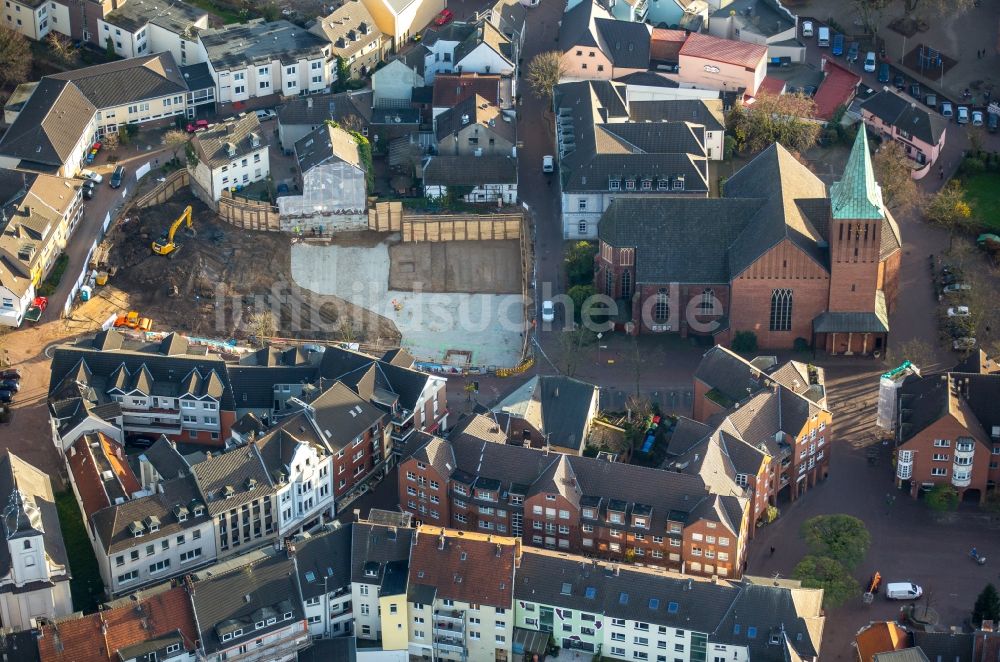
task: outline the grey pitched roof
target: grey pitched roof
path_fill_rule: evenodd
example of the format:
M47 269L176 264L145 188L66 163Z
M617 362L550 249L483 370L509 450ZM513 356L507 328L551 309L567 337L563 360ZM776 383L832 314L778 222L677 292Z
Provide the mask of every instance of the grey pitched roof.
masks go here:
M777 586L771 585L766 578L757 583L752 577L744 581L739 595L717 629L709 635L709 643L748 646L750 659L757 660L786 660L784 647L786 638L802 658L816 658L819 654L825 617L821 614L822 589L793 588L784 584Z
M668 458L682 455L705 439L712 432L712 428L705 424L686 417L680 416L677 420L668 440L667 451Z
M727 418L741 438L753 446L773 441L776 432L781 431L794 436L804 428L810 418L822 409L813 402L802 396L796 394L783 386L775 385L773 389L762 390L751 396L742 400L740 407L730 412Z
M610 14L591 0L582 0L564 12L559 27L558 39L564 53L577 46L588 46L595 47L599 46L596 29L594 23L596 18L610 18Z
M622 21L612 18L597 18L594 22L598 33L604 44L604 52L612 62L614 67L629 69L647 69L650 61L650 27L644 22ZM581 0L585 4L591 0Z
M204 90L215 86L208 63L202 62L181 67L181 73L189 90L193 91Z
M597 386L565 376L535 376L495 406L493 411L504 411L524 419L531 424L548 439L549 445L580 450L585 442L584 433L590 422L589 415Z
M6 576L11 569L10 547L6 541L27 536L42 535L45 553L53 563L65 567L65 579L69 576L68 558L63 540L51 482L48 475L7 450L0 458L0 503L2 507L2 518L4 541L0 546L0 576ZM14 590L13 584L4 589Z
M439 437L422 432L416 431L411 436L401 454L401 458L413 458L434 468L441 477L448 478L457 465L451 445Z
M516 141L514 123L500 113L500 109L481 96L477 94L465 99L452 108L446 110L435 118L436 136L439 143L450 135L455 134L472 124L479 125L478 129L487 135L494 135L511 143Z
M344 636L335 638L314 640L309 648L298 652L297 662L357 662L357 639L353 636Z
M346 59L382 38L382 34L379 30L371 14L360 0L348 0L335 9L330 15L317 17L315 24L310 27L310 32L326 38L332 44L331 55Z
M281 555L274 555L218 575L209 571L198 573L191 598L199 627L201 643L205 651L210 653L255 639L303 619L302 600L298 590L293 561ZM219 633L241 628L244 634L223 645ZM276 624L255 629L255 623L275 617ZM286 621L285 614L291 614Z
M865 100L860 106L863 111L868 111L880 119L886 124L893 126L914 136L924 142L931 145L937 145L945 131L947 125L946 120L937 113L929 111L923 107L916 105L892 91L884 90Z
M431 158L424 168L424 186L481 186L489 184L517 184L517 159L510 156L497 155L473 156L449 155L439 155Z
M190 470L189 464L177 450L175 444L168 440L165 436L161 436L151 447L141 453L152 465L162 479L167 480L189 474Z
M278 120L283 126L296 125L318 126L328 119L341 122L353 115L363 122L371 121L371 90L368 91L357 91L326 95L312 95L290 99L276 108Z
M134 33L148 24L152 24L178 35L183 35L193 40L196 34L195 23L207 17L209 13L197 7L172 0L163 0L141 1L121 4L102 20L108 23Z
M68 81L78 88L97 109L119 106L133 102L175 94L184 94L188 89L178 67L169 51L102 64L50 75L51 79Z
M317 59L323 57L323 49L331 47L326 39L313 34L286 20L265 22L259 18L244 23L234 24L203 31L199 37L206 50L209 60L216 71L247 66L279 59L283 65L294 64L301 58Z
M313 366L277 366L271 367L247 366L232 366L227 366L235 408L271 409L274 401L274 385L279 384L303 384L313 380L317 369Z
M261 140L262 135L259 120L255 113L247 113L214 125L206 130L196 134L191 143L200 161L212 169L219 168L235 160L261 149L267 149L267 144Z
M303 540L293 542L295 550L294 560L303 600L308 600L351 584L351 560L352 526L348 524L334 528L327 528L308 534Z
M631 73L612 79L617 83L635 86L642 86L668 88L679 88L680 84L673 80L653 71L640 71ZM659 121L659 118L653 119L651 117L651 121Z
M7 130L0 141L0 153L32 163L58 168L71 159L73 150L91 121L96 109L78 87L63 80L46 77L41 80L14 122Z
M414 529L380 525L363 521L352 524L351 563L351 581L368 584L380 584L387 564L396 561L404 561L408 559Z
M268 472L253 441L245 446L239 447L227 452L214 455L192 466L191 470L209 512L213 515L234 509L245 503L268 496L275 491Z
M300 171L304 174L315 166L333 162L341 161L363 171L364 167L361 162L357 143L353 136L344 129L334 126L323 124L296 141L294 148Z
M703 125L708 131L723 131L725 127L725 118L723 110L723 103L721 99L675 99L671 100L658 100L632 101L629 105L629 116L631 120L639 122L687 122Z
M905 649L875 654L872 658L873 662L929 662L929 659L921 648L907 648Z
M750 218L763 205L760 199L663 197L657 198L616 198L602 216L598 231L601 240L615 247L635 247L636 283L660 284L673 282L690 283L728 283L730 279L728 248L740 235Z
M975 659L974 655L976 634L970 633L934 632L925 632L915 628L911 633L914 646L919 647L930 660L944 662L971 662Z
M344 384L336 383L308 403L317 427L322 432L324 441L334 453L350 445L358 437L375 425L385 417L384 412L360 397Z

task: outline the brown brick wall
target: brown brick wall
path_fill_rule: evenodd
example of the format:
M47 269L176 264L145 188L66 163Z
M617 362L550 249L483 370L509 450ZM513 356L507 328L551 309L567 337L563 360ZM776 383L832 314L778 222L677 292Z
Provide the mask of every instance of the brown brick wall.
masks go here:
M442 477L432 466L426 465L423 469L415 459L410 458L400 463L398 474L398 490L401 509L426 523L442 526L451 526L451 500L448 493L449 482L447 477ZM431 515L431 510L436 510L440 517L434 519ZM431 501L431 496L436 496L440 502L434 505ZM410 496L408 488L412 488L418 493L414 496ZM420 505L425 505L425 512L420 512ZM438 485L436 489L431 487L432 481ZM412 472L414 480L407 478ZM425 493L425 497L420 496L421 491ZM423 477L423 485L419 482Z
M993 442L977 431L970 431L955 416L948 414L939 419L907 441L901 446L901 450L913 450L913 467L910 481L911 487L911 496L916 496L922 483L951 484L954 467L953 463L957 438L961 436L976 439L970 484L964 488L957 488L960 494L969 489L979 489L981 499L985 494L988 480L991 472L989 466L993 458L991 454ZM931 476L931 470L936 467L947 469L947 476ZM946 448L935 447L933 442L938 439L946 439L950 441L950 446ZM948 455L948 461L935 461L932 456L936 453Z
M879 277L879 286L884 292L889 312L894 311L899 285L899 274L902 251L900 249L887 258L881 265Z
M710 418L715 415L723 413L726 410L718 404L707 397L706 394L712 389L700 380L694 379L692 418L697 421L707 424Z
M685 571L690 574L710 575L715 574L732 578L740 575L738 564L741 557L739 536L729 531L720 524L700 519L684 528L682 548L682 556L685 561ZM729 556L726 560L719 560L719 552ZM728 545L720 545L720 538L726 539ZM711 571L705 569L706 564L714 567ZM700 569L693 565L700 564ZM726 569L724 573L718 569ZM700 536L700 540L694 539Z

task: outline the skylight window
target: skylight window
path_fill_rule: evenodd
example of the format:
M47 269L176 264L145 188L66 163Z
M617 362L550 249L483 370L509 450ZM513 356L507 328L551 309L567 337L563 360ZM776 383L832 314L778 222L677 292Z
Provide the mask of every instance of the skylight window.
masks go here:
M561 595L571 595L572 591L572 587L571 583L566 582L561 584Z
M667 609L668 613L675 614L679 611L679 604L675 602L669 602Z
M648 605L651 610L655 610L658 609L659 605L659 600L656 598L651 598L649 601Z
M749 626L747 629L747 637L751 639L752 639L756 638L757 632L757 628L753 626Z
M627 593L623 592L621 592L619 598L619 603L623 605L627 604L629 600L629 597Z
M595 587L586 587L585 592L585 597L591 600L595 599L596 595L596 591Z
M305 573L305 577L307 581L307 582L311 583L315 581L316 577L314 572L310 570Z

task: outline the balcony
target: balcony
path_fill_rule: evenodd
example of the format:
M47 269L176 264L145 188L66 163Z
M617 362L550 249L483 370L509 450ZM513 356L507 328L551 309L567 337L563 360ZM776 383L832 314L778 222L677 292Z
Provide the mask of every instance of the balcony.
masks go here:
M155 422L145 423L123 420L122 427L127 432L139 432L158 433L172 435L180 435L183 429L180 423Z
M244 644L248 649L245 653L240 653L240 647L234 647L225 652L225 659L229 662L266 662L271 660L288 659L294 659L296 652L304 649L311 644L311 640L306 629L299 624L292 634L283 636L259 648L254 647L254 643L252 639Z
M393 425L390 430L390 436L393 441L399 443L405 442L415 429L411 419L407 425Z
M464 628L465 618L464 613L458 610L435 610L434 617L435 621L441 621L451 623L457 623L462 628ZM436 623L434 627L438 627Z
M390 419L391 424L397 427L401 427L412 421L415 412L406 409L400 408L397 412L392 415Z
M954 486L960 488L968 487L971 483L971 470L966 471L957 471L953 472L952 481L951 481Z
M465 651L464 644L461 639L455 639L453 638L434 636L434 646L438 649L442 651L460 654L464 654Z

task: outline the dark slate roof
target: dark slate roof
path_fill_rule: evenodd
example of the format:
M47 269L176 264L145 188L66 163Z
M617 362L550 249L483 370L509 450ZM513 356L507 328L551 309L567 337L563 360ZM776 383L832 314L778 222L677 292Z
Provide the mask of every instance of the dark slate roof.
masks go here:
M304 174L316 166L339 161L346 163L360 170L364 170L356 140L352 135L342 128L321 123L316 129L311 131L296 142L294 148L300 172Z
M351 581L368 584L381 584L386 564L392 562L408 560L414 529L387 526L361 521L352 524L351 561ZM374 576L366 575L366 568L374 572Z
M975 659L973 654L976 635L971 633L933 632L926 632L915 629L911 632L914 645L920 648L929 659L935 662L971 662Z
M323 434L323 440L333 453L348 446L359 436L383 419L386 413L360 397L353 391L342 383L336 383L308 403L312 410L312 415L317 427Z
M512 144L516 141L514 123L502 115L500 109L479 95L474 95L465 99L455 106L439 114L435 119L436 130L435 134L439 143L452 135L456 135L466 127L470 125L480 125L475 129L480 136L481 144L485 144L485 137L494 135ZM444 144L442 150L449 145Z
M688 122L705 126L706 130L713 131L723 131L725 127L725 118L723 110L723 103L721 99L676 99L666 100L632 101L629 105L629 116L631 120L639 122Z
M740 236L748 221L762 205L761 199L660 197L640 198L616 198L601 218L598 232L601 240L615 247L636 247L636 283L656 284L673 282L690 283L728 283L731 277L727 249Z
M252 442L245 446L239 447L224 453L215 454L192 466L191 470L209 512L213 515L231 510L245 503L268 496L274 492L270 476L255 444ZM225 488L232 488L232 496L226 497L224 493Z
M712 432L712 428L705 424L686 417L680 416L677 420L668 440L667 451L668 458L682 455L705 439Z
M609 14L602 8L592 1L582 0L573 7L563 13L559 27L558 41L562 47L564 53L578 46L598 47L597 33L593 22L596 17L608 18Z
M355 636L343 636L327 639L314 640L308 648L298 652L297 662L357 662L357 644Z
M677 82L653 71L639 71L615 78L613 82L622 83L628 85L653 87L672 88L679 88L680 84ZM655 121L659 121L658 117Z
M205 131L195 134L192 144L199 159L211 169L219 168L231 162L261 149L267 149L267 144L262 138L260 123L255 113L247 113L214 125ZM231 156L228 150L229 144L235 148ZM255 136L258 145L252 144Z
M595 395L597 386L565 376L541 376L533 378L505 398L494 407L494 411L504 411L527 421L547 438L550 445L579 450L585 442L584 431L588 427L591 403Z
M218 575L209 570L196 574L195 590L191 598L199 626L201 643L205 651L211 653L248 642L252 645L253 640L276 630L287 627L293 622L303 620L302 601L297 586L293 561L281 555L275 555ZM243 628L243 635L223 644L218 634L219 630ZM255 630L255 623L266 618L277 618L276 624ZM283 619L286 613L291 613L291 619Z
M307 600L344 587L349 587L351 583L351 555L352 525L348 525L314 531L303 540L293 542L295 549L294 559L303 600Z
M190 470L189 464L177 450L173 442L169 441L165 436L161 436L153 445L142 453L151 464L162 479L167 480L189 474Z
M749 397L742 400L739 408L730 412L726 420L733 426L730 430L752 446L759 447L761 443L770 448L776 433L780 431L795 436L821 408L813 402L780 385L775 385L774 389L764 389Z
M442 478L448 478L456 467L456 463L452 447L449 443L439 437L419 431L415 431L407 442L401 454L401 459L413 458L428 465L433 467Z
M851 332L887 333L889 329L886 320L880 318L876 313L868 312L858 312L854 313L842 312L823 312L814 321L814 331L818 333Z
M272 409L274 400L274 386L278 384L301 384L311 382L316 372L316 368L312 366L277 366L273 367L235 366L230 365L228 369L228 377L230 381L235 407L242 409Z
M207 63L203 62L184 66L181 67L182 75L189 90L194 91L202 90L215 87L215 83Z
M327 346L320 364L319 373L324 379L342 381L364 399L369 400L373 399L373 389L378 388L398 396L399 405L412 412L430 376L411 368L395 365L365 354L334 346Z
M41 535L46 556L54 563L65 567L65 580L69 575L68 558L63 540L51 482L48 475L7 450L0 458L0 499L4 505L0 520L3 526L4 544L0 545L0 576L7 576L11 569L10 540L21 537ZM11 583L1 590L8 591L17 589Z
M474 156L452 155L439 155L431 158L424 168L424 186L480 186L490 184L517 184L517 159L510 156L496 155Z
M369 121L371 114L371 91L355 91L326 95L310 95L306 97L297 97L289 100L277 107L278 121L283 125L300 125L317 126L329 119L340 122L351 116L355 116L363 122Z
M68 81L78 88L96 108L109 108L133 102L175 94L184 94L188 90L180 71L169 51L106 63L51 75L51 79Z
M248 66L278 59L283 64L294 64L300 59L317 59L323 57L323 47L330 47L326 39L313 34L286 20L265 22L259 18L244 23L234 24L203 31L199 37L208 54L208 59L217 71Z
M104 17L103 21L134 33L148 24L152 24L179 35L184 35L192 39L195 34L194 23L207 16L207 12L194 6L172 0L157 0L153 2L136 2L119 4L116 10Z
M594 22L598 33L605 45L605 53L611 61L614 67L628 69L647 69L650 61L650 27L643 22L622 21L615 19L597 18ZM589 3L589 0L581 0L581 4Z
M3 155L49 166L60 167L74 156L72 151L88 126L96 110L94 106L78 87L63 80L45 77L39 83L14 122L7 130L0 141L0 151Z
M929 111L923 107L916 104L889 90L884 90L865 100L861 105L862 111L867 111L879 118L885 123L911 134L925 143L932 145L937 145L946 129L947 121L937 113Z

